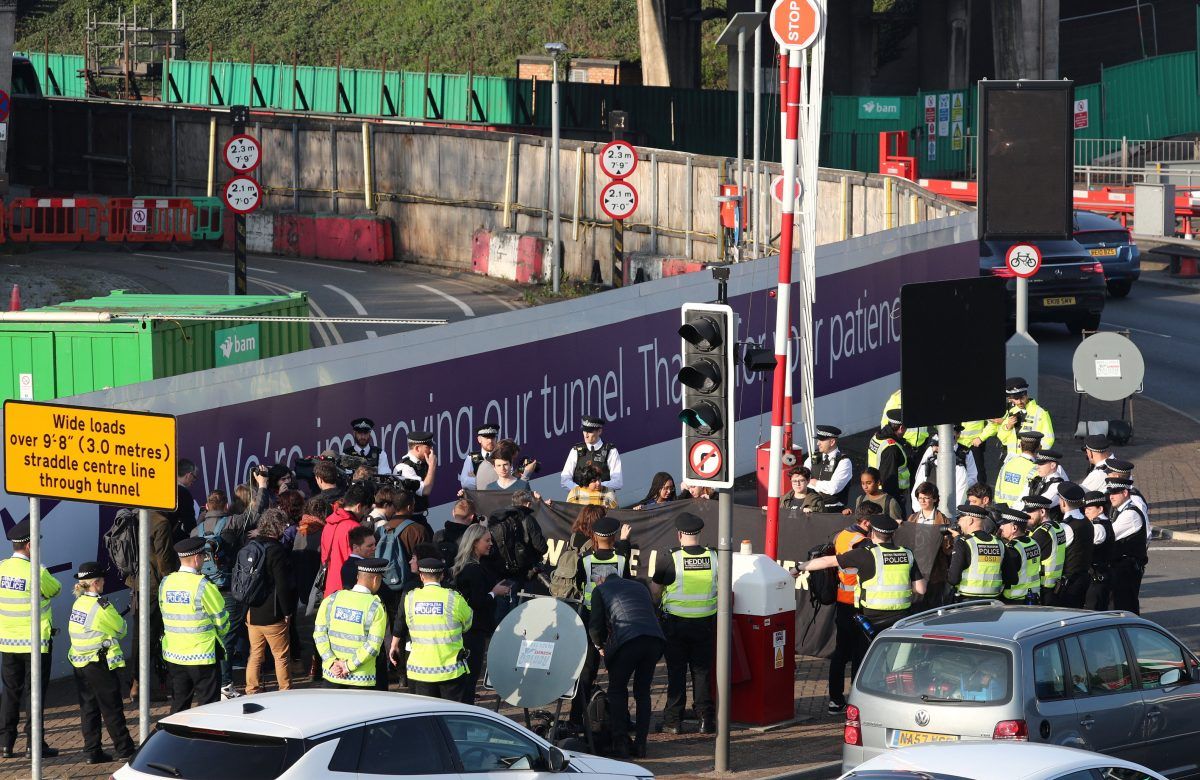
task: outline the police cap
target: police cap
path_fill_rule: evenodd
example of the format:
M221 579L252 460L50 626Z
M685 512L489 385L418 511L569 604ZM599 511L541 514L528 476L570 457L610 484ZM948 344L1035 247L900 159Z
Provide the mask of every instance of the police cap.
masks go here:
M892 517L885 515L878 515L870 517L871 530L886 534L894 533L899 527L898 522Z
M1044 435L1043 433L1035 430L1023 430L1018 433L1018 438L1022 440L1039 442L1043 439Z
M1117 493L1130 490L1134 484L1131 479L1120 477L1109 477L1105 484L1105 492L1111 495Z
M435 557L422 558L418 562L418 570L420 573L435 574L439 574L445 570L445 563L442 559Z
M886 410L885 416L889 424L898 425L903 424L902 411L903 410L896 408Z
M23 519L10 528L7 533L8 540L16 544L22 544L28 542L31 537L31 525L29 519Z
M963 504L956 507L957 518L967 517L979 519L988 519L989 515L986 508L969 504Z
M1070 482L1060 482L1058 493L1060 498L1072 503L1082 502L1085 497L1085 491L1080 485Z
M377 574L383 574L386 570L388 566L388 562L385 558L366 558L358 561L357 569L358 573Z
M431 432L423 431L410 431L407 437L407 442L410 446L420 444L432 444L433 440L433 435Z
M475 432L477 436L488 438L494 438L498 436L499 432L499 427L491 423L478 426Z
M602 537L608 537L616 535L619 531L620 525L618 521L612 517L605 516L594 522L592 530L594 535Z
M201 554L205 550L206 543L204 539L200 537L190 537L176 543L173 548L180 558L192 556Z
M818 425L815 429L815 438L819 440L837 438L842 435L842 430L836 426L826 425Z
M1036 464L1057 463L1061 460L1063 456L1061 452L1053 449L1044 448L1039 450L1033 455L1033 459Z
M1005 393L1009 396L1016 396L1027 395L1029 388L1029 384L1025 378L1017 376L1006 379L1005 386Z
M1089 507L1108 507L1108 500L1105 493L1098 491L1088 491L1085 495L1084 502L1084 506Z
M374 421L369 418L362 417L356 419L351 422L351 428L356 431L369 432L373 430L375 426Z
M1051 508L1053 504L1049 498L1039 495L1030 495L1022 498L1022 501L1025 511Z
M999 509L1000 518L998 523L1002 525L1010 523L1024 524L1028 522L1029 516L1026 512L1005 504L1000 504Z
M1106 462L1105 467L1108 473L1124 476L1131 475L1134 469L1134 464L1126 460L1115 458L1109 458Z
M581 419L581 428L585 431L594 430L603 428L604 424L603 420L597 417L588 415L584 415Z
M1107 452L1111 447L1111 442L1107 436L1100 434L1093 434L1086 437L1084 441L1084 445L1085 449L1095 452Z
M73 575L76 580L96 579L104 577L107 569L94 560L80 564L78 571Z
M697 534L704 528L704 522L700 517L691 513L684 513L677 517L675 521L676 528L680 533L692 535Z

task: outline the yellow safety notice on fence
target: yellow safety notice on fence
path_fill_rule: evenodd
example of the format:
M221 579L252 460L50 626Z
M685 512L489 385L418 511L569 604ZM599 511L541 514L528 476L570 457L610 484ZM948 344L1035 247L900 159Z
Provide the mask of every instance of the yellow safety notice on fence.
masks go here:
M176 505L176 421L175 416L7 400L4 404L4 490L10 494L157 509L173 510Z

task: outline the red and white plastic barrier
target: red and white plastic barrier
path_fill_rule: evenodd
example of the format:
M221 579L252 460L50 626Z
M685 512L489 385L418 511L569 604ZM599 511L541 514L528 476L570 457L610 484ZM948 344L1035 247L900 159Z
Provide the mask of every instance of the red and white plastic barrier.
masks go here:
M472 235L472 268L475 273L522 283L541 282L547 279L551 265L547 256L550 244L544 237L504 232L493 233L482 228Z

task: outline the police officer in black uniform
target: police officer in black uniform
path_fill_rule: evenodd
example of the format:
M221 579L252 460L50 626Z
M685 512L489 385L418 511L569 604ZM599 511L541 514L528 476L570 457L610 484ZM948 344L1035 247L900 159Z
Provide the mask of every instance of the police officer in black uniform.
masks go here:
M1140 614L1140 604L1139 595L1141 582L1148 559L1147 550L1149 532L1147 519L1130 494L1132 479L1111 476L1106 482L1105 489L1110 503L1114 543L1111 570L1113 576L1111 594L1113 608Z
M363 459L365 465L373 472L386 471L386 462L381 470L381 448L372 442L371 437L375 424L370 418L362 417L352 421L351 426L354 442L342 453Z
M664 713L664 731L671 733L687 733L683 723L688 673L690 669L693 688L694 707L701 733L715 733L716 727L710 681L715 649L717 576L716 551L699 543L698 535L704 527L703 519L690 513L679 515L675 523L680 544L658 558L650 589L659 603L666 640L667 698ZM700 593L700 587L708 587L707 593Z
M1091 522L1082 514L1086 495L1082 487L1072 482L1064 482L1059 485L1060 508L1063 514L1062 526L1066 536L1067 546L1062 578L1059 589L1057 606L1079 609L1083 608L1091 578L1091 567L1094 545L1094 534Z
M398 461L392 473L405 481L405 488L413 494L415 500L412 520L429 527L426 515L430 505L429 497L432 492L437 465L437 459L433 447L433 434L425 431L410 431L407 438L408 452Z
M804 464L811 472L810 489L820 494L825 512L839 512L847 506L850 483L853 476L853 463L839 448L838 439L842 433L841 429L830 425L817 425L815 429L816 451L807 458Z
M1086 609L1098 611L1107 610L1111 593L1111 565L1115 540L1111 521L1107 517L1109 502L1106 494L1099 491L1090 491L1085 494L1083 513L1093 526L1093 551L1091 569L1091 579L1086 593L1084 605Z
M479 449L468 453L459 476L460 485L465 489L474 489L478 488L476 476L482 463L490 460L497 445L499 430L498 426L488 423L477 427L475 432ZM518 464L513 464L514 468Z
M1049 501L1050 517L1056 521L1061 521L1061 514L1058 508L1058 485L1065 481L1061 473L1059 463L1063 454L1053 449L1040 449L1031 456L1037 469L1027 485L1027 495L1044 497Z
M615 446L602 440L604 422L600 418L584 415L581 424L584 442L572 446L560 475L560 484L567 491L582 483L584 469L589 465L593 465L600 471L602 486L617 491L623 487L623 474L620 456Z

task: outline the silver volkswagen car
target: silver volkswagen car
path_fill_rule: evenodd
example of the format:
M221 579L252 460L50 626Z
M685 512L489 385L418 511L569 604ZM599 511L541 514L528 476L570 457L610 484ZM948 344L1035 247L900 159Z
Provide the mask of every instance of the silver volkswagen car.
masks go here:
M878 637L870 647L851 692L845 712L843 772L890 749L937 741L1026 740L1094 750L1150 767L1171 779L1200 776L1200 660L1171 634L1154 623L1125 612L1095 612L1057 608L1006 606L997 601L977 601L935 609L904 619Z

